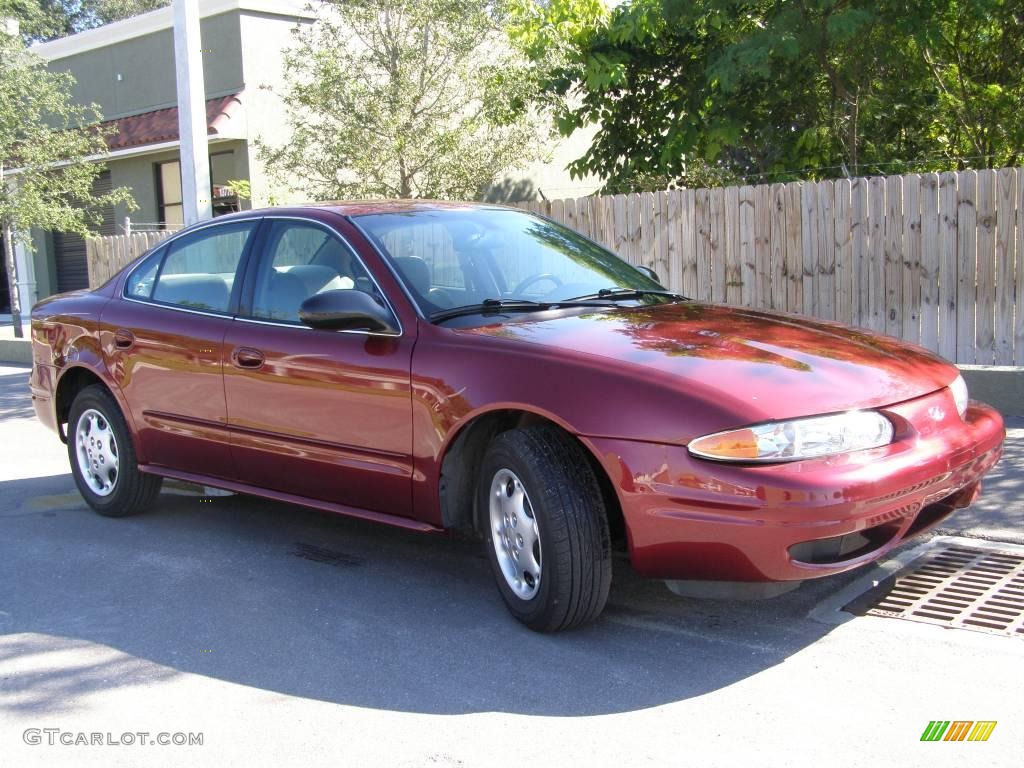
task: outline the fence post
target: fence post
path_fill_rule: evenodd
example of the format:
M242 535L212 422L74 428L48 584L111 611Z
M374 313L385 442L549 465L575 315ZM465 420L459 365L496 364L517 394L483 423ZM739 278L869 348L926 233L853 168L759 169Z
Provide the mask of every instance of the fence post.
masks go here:
M996 208L997 222L995 289L995 364L1000 365L1012 365L1014 336L1013 327L1014 308L1015 220L1015 199L1017 175L1015 169L1008 168L999 170L997 175ZM1024 252L1016 251L1016 261L1024 260ZM1017 314L1024 312L1024 308L1018 303Z
M957 264L958 268L956 295L957 347L955 362L975 363L975 315L977 267L977 174L974 170L959 173L958 188Z

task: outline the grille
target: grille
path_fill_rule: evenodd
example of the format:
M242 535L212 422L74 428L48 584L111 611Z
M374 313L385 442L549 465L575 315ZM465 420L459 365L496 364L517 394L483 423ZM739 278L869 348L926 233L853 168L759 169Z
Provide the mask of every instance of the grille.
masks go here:
M897 618L950 627L1024 638L1024 555L1013 552L957 546L950 546L936 552L923 556L846 605L843 610L854 614Z

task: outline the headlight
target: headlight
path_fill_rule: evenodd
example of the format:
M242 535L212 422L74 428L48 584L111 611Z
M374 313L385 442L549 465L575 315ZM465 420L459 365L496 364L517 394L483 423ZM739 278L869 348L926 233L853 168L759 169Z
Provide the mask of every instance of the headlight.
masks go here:
M845 413L766 423L704 436L691 441L687 448L691 454L703 458L725 461L744 462L779 462L792 461L878 447L889 444L893 437L893 425L885 416L873 411L851 411Z
M961 374L949 385L949 388L954 400L957 411L962 419L965 417L969 398L967 386Z

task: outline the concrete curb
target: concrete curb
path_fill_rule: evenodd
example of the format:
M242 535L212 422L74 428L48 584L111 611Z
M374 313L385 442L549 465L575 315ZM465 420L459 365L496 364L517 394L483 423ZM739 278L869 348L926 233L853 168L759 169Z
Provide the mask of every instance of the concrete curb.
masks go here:
M32 361L32 353L31 342L27 339L0 339L0 363L9 363L25 365L31 365Z
M959 367L967 384L971 398L990 404L1004 415L1024 415L1024 367L1000 366L960 365Z

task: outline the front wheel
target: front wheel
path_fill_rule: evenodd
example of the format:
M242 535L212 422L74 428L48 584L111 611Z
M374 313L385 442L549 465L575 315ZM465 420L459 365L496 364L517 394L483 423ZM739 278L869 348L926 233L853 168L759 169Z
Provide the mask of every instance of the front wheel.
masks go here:
M477 508L486 551L500 592L512 615L532 629L547 632L569 629L596 618L604 608L611 584L611 548L605 505L596 479L582 447L554 426L540 425L504 432L494 439L483 461L477 488Z
M124 517L144 511L153 503L161 487L162 478L140 472L129 430L120 409L111 394L102 386L94 385L85 388L75 397L70 410L68 425L67 447L74 480L85 501L99 514L111 517Z

